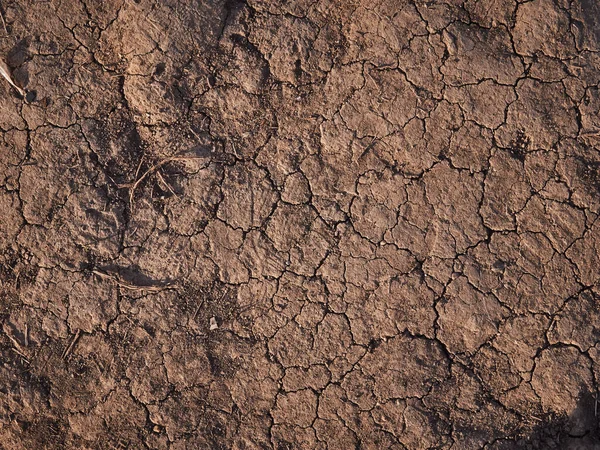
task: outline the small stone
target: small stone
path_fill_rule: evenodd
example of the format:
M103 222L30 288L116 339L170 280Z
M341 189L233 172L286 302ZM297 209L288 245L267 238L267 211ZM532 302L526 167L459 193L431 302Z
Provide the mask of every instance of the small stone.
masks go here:
M210 318L209 323L210 330L213 330L218 329L219 326L216 318L214 316Z

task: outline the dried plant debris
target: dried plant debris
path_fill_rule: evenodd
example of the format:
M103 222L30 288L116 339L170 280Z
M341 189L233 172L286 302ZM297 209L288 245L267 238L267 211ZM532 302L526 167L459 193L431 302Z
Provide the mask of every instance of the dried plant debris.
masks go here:
M0 75L5 78L5 79L21 96L21 97L25 98L26 96L26 92L15 83L12 78L10 69L4 61L4 60L0 59Z

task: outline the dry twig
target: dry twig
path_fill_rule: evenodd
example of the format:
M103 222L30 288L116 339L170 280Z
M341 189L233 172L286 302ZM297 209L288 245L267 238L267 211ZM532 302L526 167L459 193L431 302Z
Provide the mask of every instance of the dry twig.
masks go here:
M128 290L135 291L158 292L166 289L172 287L169 285L136 285L129 283L125 282L115 275L113 275L99 271L100 270L94 270L91 272L102 278L109 279L113 281L120 287Z
M12 343L13 345L12 349L24 359L29 363L29 361L21 346L17 340L12 336L8 333L4 333L9 339Z
M78 329L70 344L65 350L62 355L62 358L65 359L68 357L79 338L81 334L81 329Z
M175 156L171 157L168 157L161 160L150 168L138 178L136 173L137 180L133 183L129 184L120 185L120 187L125 188L129 188L130 207L133 208L133 203L135 191L142 182L151 174L155 172L162 167L168 163L178 161L186 161L200 159L206 159L206 156Z
M4 61L4 60L0 59L0 75L6 79L10 85L14 87L19 93L24 99L26 95L26 94L24 90L15 84L10 73L10 70Z
M0 11L0 18L2 22L3 27L6 34L7 37L9 35L5 20L1 10Z

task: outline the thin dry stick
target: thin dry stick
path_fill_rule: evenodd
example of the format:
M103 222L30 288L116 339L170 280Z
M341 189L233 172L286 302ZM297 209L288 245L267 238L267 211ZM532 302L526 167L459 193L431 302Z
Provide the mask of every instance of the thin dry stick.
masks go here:
M171 187L169 183L167 183L160 171L157 171L157 175L159 179L160 182L165 185L170 192L176 197L179 197L174 191L172 187Z
M7 28L6 23L1 10L0 11L0 18L2 22L4 30L7 36L9 35Z
M23 353L17 349L13 347L10 348L21 357L26 363L30 365L31 363L24 353Z
M201 141L201 139L199 135L193 130L191 126L188 126L189 131L200 141ZM204 121L203 122L204 124Z
M0 59L0 75L6 79L9 83L12 86L17 90L22 97L25 97L26 95L25 91L23 89L16 85L11 76L10 71L10 70L4 61L4 60Z
M136 291L159 292L166 289L170 287L169 285L151 285L143 286L130 284L123 281L116 276L105 273L97 270L94 270L91 272L102 278L109 279L115 282L118 286L129 290Z
M192 320L195 320L201 308L204 304L204 299L201 301L200 301L192 317Z
M13 344L13 350L27 361L28 361L26 356L21 348L21 347L17 340L12 336L8 333L5 333L6 335L10 340Z
M121 187L130 187L130 207L133 207L134 194L136 189L144 179L166 164L170 162L179 161L185 161L199 159L205 159L205 156L172 156L174 157L169 157L162 160L150 168L130 186L125 185Z
M140 159L140 161L136 170L135 177L135 179L137 179L143 163L145 155L141 155L143 156Z
M78 329L75 335L70 344L65 350L62 355L62 359L66 359L71 352L73 348L78 340L81 334L81 329Z

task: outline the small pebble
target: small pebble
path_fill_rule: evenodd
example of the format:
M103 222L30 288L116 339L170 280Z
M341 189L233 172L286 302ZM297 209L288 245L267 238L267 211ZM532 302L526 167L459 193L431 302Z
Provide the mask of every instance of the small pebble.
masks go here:
M210 330L213 330L218 329L219 326L215 317L213 317L215 316L211 317L209 322L210 326Z

